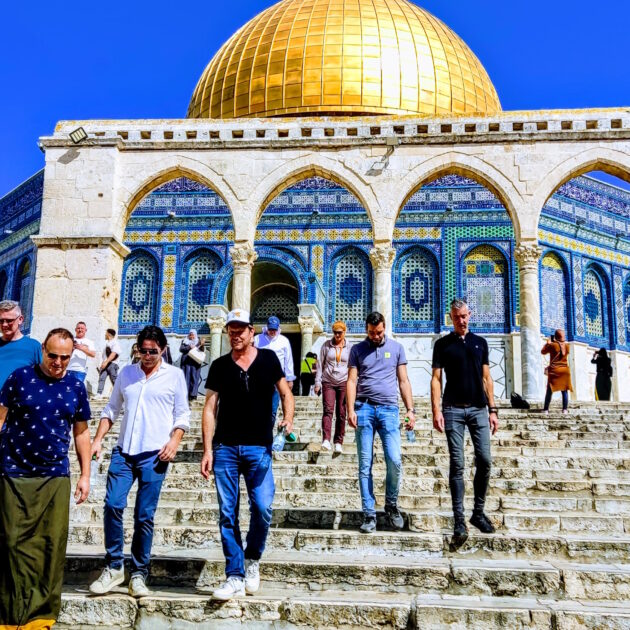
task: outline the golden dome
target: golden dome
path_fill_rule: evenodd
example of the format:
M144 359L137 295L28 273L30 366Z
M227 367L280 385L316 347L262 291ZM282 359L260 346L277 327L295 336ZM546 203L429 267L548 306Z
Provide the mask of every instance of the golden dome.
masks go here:
M227 41L207 66L195 89L188 110L189 118L220 118L339 114L388 114L409 115L494 114L502 109L495 89L482 65L462 39L436 17L407 0L282 0L250 21Z

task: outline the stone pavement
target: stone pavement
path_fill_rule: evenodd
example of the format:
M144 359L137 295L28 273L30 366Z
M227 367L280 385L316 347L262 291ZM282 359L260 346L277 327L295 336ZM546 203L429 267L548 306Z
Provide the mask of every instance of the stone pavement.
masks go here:
M388 532L381 512L377 533L365 536L357 531L361 520L354 433L349 429L343 456L320 451L320 400L298 398L295 424L298 442L273 458L277 489L268 550L261 563L261 589L257 595L222 603L211 600L210 590L222 580L224 567L217 524L218 509L213 482L199 476L201 404L194 404L193 425L167 478L157 514L150 584L152 596L135 601L121 588L107 597L88 597L87 584L99 574L103 556L102 502L108 461L101 463L97 485L86 504L73 508L62 611L58 628L166 629L421 628L575 630L579 629L630 629L630 404L581 404L567 416L501 409L500 430L493 440L494 466L486 512L498 528L494 535L484 535L471 528L469 540L458 550L452 546L446 439L432 430L427 400L416 401L419 417L415 443L403 442L404 477L399 504L405 518L404 532ZM384 463L377 440L374 476L380 510L384 501ZM471 510L472 470L468 469L467 504ZM93 411L97 419L103 402L94 400ZM243 494L243 522L247 523L247 502ZM130 539L132 511L126 514ZM467 459L472 464L472 449L467 444Z

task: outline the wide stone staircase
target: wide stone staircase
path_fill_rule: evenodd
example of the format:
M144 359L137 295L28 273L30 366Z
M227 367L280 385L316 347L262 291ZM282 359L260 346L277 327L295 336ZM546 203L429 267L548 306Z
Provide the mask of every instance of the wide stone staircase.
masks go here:
M583 404L572 408L569 415L501 409L499 433L492 439L494 464L486 510L498 532L485 536L471 526L469 540L459 548L453 547L446 438L433 430L427 400L417 400L416 442L402 441L404 475L398 504L406 519L403 532L388 531L382 515L385 471L381 443L376 439L374 477L380 512L376 534L359 534L361 518L354 433L348 428L343 455L320 452L321 400L297 397L295 429L299 441L273 457L276 492L272 530L261 566L261 588L258 594L224 603L211 599L211 591L225 576L218 526L218 506L213 482L199 476L201 403L194 403L192 427L167 475L157 512L149 597L133 600L122 587L106 597L90 597L86 586L99 575L103 558L102 504L109 458L100 463L96 483L86 504L71 507L71 525L60 628L216 629L373 628L546 629L630 629L630 404ZM470 514L474 465L471 445L467 443L467 506ZM128 542L131 535L134 491L126 514ZM245 492L241 504L243 532L249 523ZM93 434L103 402L93 400ZM108 453L115 440L114 430L107 439Z

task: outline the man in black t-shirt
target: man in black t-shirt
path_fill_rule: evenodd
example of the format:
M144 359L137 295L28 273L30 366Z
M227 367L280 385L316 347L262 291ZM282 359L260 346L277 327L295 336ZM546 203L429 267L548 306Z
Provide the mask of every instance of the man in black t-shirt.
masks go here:
M279 360L272 350L258 349L253 346L254 331L248 311L237 309L228 313L227 330L232 351L214 361L211 365L206 383L206 399L202 419L204 453L201 465L201 474L207 479L214 473L220 512L220 531L226 563L226 581L212 593L216 599L226 600L258 591L259 585L259 561L264 550L272 514L272 504L275 488L272 470L271 446L273 441L272 398L276 387L279 393L283 411L283 419L278 426L288 434L293 430L294 400ZM239 481L242 472L248 493L251 518L244 552L239 525Z
M468 536L464 512L464 449L465 427L469 429L475 453L474 508L470 523L484 533L494 533L494 527L484 512L485 500L489 483L491 466L490 431L495 434L498 427L498 411L494 404L493 382L489 370L488 344L485 339L469 331L468 326L470 310L465 300L455 299L451 304L450 315L454 325L454 331L438 340L434 346L432 367L431 396L434 429L446 433L450 456L449 482L454 516L454 539L457 544L462 544ZM442 398L442 371L446 372L446 385Z

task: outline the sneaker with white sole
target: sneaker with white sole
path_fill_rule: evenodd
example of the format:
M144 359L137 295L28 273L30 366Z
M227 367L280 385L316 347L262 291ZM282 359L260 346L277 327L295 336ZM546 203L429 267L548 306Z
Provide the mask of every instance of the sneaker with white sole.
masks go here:
M330 451L331 449L331 444L329 440L323 440L323 441L321 446L322 450Z
M229 576L223 584L213 591L213 597L218 600L227 601L234 597L245 597L245 586L243 578L236 576Z
M150 595L150 591L146 585L145 578L141 575L135 575L131 577L128 588L128 592L130 596L136 598L145 597Z
M110 567L105 567L98 579L93 582L89 587L89 591L93 594L98 595L102 595L108 593L115 587L123 583L124 581L124 567L117 569Z
M336 443L334 447L334 449L335 453L342 454L343 452L343 445L340 443Z
M260 584L259 564L259 560L247 559L245 561L245 592L248 594L254 594L259 590Z

